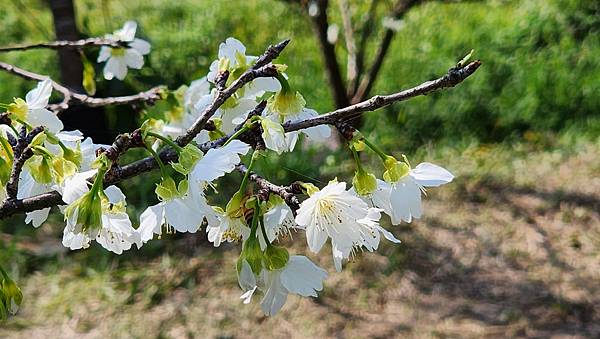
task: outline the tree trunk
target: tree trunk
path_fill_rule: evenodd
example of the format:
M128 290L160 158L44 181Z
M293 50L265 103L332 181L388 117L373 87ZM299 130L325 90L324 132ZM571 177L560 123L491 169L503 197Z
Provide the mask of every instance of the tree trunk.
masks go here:
M88 108L81 106L75 106L61 113L60 117L64 124L66 130L70 130L79 129L85 136L89 136L97 143L107 142L110 141L105 118L104 111L102 108ZM77 40L81 38L80 33L77 28L73 0L48 0L53 17L56 39L59 40ZM83 65L78 51L71 49L59 49L58 52L61 77L61 84L76 92L83 93L84 91L82 83L83 79Z

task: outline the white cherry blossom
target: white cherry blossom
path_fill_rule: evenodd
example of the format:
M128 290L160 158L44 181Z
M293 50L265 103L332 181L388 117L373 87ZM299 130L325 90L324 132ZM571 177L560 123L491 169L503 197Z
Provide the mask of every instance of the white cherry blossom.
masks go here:
M410 223L413 218L420 218L422 214L421 194L425 191L425 187L436 187L451 182L454 177L450 172L439 166L427 162L419 164L406 175L395 182L389 183L385 181L377 180L378 188L373 192L372 199L374 205L380 208L391 217L392 224L397 225L403 221Z
M250 303L252 297L256 290L260 290L264 293L261 303L261 308L265 315L272 316L279 312L287 300L288 294L295 294L306 297L317 297L317 291L323 290L323 282L328 276L327 272L316 265L305 256L294 255L290 257L288 262L284 268L271 271L263 269L257 279L252 271L249 264L245 261L242 262L239 278L240 286L244 292L240 298L246 304Z
M125 196L117 186L109 186L103 191L107 199L102 199L102 203L101 226L97 229L92 228L86 229L77 224L78 212L77 208L66 220L67 224L63 233L63 245L73 250L87 248L89 247L91 240L95 240L106 249L117 254L121 254L122 252L131 248L136 232L131 223L125 209ZM90 173L80 173L69 179L68 191L63 192L63 202L70 204L89 191L88 185L86 180Z
M110 80L115 77L120 80L123 80L127 74L127 68L137 69L141 69L144 63L143 55L149 54L151 48L150 44L146 41L135 37L137 27L137 23L133 21L127 21L124 25L122 29L116 31L112 34L107 35L106 38L127 43L127 47L121 47L115 48L107 46L103 46L100 50L97 62L106 62L103 72L105 79Z

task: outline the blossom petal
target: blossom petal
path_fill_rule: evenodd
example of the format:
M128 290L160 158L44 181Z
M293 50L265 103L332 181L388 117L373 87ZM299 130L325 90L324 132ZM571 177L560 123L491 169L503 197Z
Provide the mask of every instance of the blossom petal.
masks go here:
M455 178L450 172L443 168L437 165L425 162L420 164L410 171L410 174L415 180L419 185L427 187L436 187L450 182Z
M310 250L314 253L318 253L325 243L328 237L326 232L322 231L315 225L310 225L306 227L306 232L307 242ZM298 223L298 218L297 221Z
M134 21L126 21L122 29L115 31L114 35L120 40L125 41L132 41L134 38L136 33L137 27L137 23Z
M98 63L104 62L108 60L111 56L111 48L107 46L102 46L99 53L97 60Z
M197 208L190 197L181 198L175 199L165 202L165 218L167 223L175 228L176 231L181 232L188 232L195 233L199 228L203 220L204 216L201 209Z
M136 38L128 45L132 48L136 50L139 54L144 55L150 53L151 47L150 43L146 41L141 39Z
M32 225L36 228L37 228L47 220L49 213L51 208L43 208L45 209L38 210L31 212L26 213L26 217L25 222L27 224L32 223Z
M215 149L210 149L203 158L198 161L190 174L191 179L196 182L201 182L203 181L210 182L232 171L240 161L240 155L244 155L249 151L250 146L238 140L233 140L228 145Z
M28 117L28 123L33 126L45 126L49 131L53 133L57 133L64 128L63 124L56 114L44 108L40 108L38 109L30 110Z
M104 191L107 196L110 203L115 204L125 201L126 198L121 189L116 186L112 185L108 187L104 190Z
M48 78L37 84L36 88L30 91L26 95L26 101L27 105L30 110L41 109L45 108L48 104L49 99L52 91L52 81Z
M154 234L161 234L161 228L164 221L164 207L162 203L153 206L149 206L140 216L140 225L136 232L140 235L139 239L141 242L136 244L139 249L143 243L145 243L153 238Z
M257 284L256 278L249 264L246 260L242 260L240 272L238 278L238 282L242 290L247 291L253 289Z
M264 273L266 289L264 296L261 302L261 308L266 316L273 316L282 308L285 303L287 299L288 292L281 282L280 275L280 271L269 271Z
M323 288L323 282L327 277L328 275L326 271L316 265L305 256L290 256L288 263L281 273L281 281L283 285L289 292L298 294L302 296L309 297L307 296L317 297L317 291L321 291Z
M103 74L106 80L110 80L115 77L120 80L124 80L124 79L127 74L127 65L124 57L120 56L113 56L109 58L103 70Z
M134 69L140 69L144 66L144 61L143 56L139 52L134 49L127 49L125 50L124 59L127 66L128 67Z

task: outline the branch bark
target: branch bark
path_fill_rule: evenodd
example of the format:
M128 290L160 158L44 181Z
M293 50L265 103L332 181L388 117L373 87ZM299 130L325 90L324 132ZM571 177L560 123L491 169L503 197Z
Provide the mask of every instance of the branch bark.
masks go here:
M289 122L283 125L286 132L295 131L324 124L336 125L359 115L364 112L371 111L384 107L396 102L404 101L417 96L426 95L434 91L441 89L455 86L463 81L475 72L481 65L480 61L476 60L461 68L452 68L443 76L437 79L425 82L415 87L389 95L377 95L365 101L312 118L297 122Z
M73 49L78 50L83 48L96 46L97 47L106 46L116 48L124 46L124 43L115 40L100 38L87 38L89 39L71 40L60 40L56 41L26 44L22 44L4 47L0 47L0 52L4 52L21 51L33 49L53 49L57 50L68 49Z
M52 110L58 114L67 109L71 105L79 104L90 107L100 107L110 105L115 105L132 104L142 102L152 103L161 98L161 94L164 90L162 86L155 87L147 91L128 96L97 98L80 93L74 92L57 82L52 81L53 88L62 94L64 99L61 103L49 105L48 108ZM50 77L28 71L7 63L0 62L0 70L5 71L29 80L42 81Z

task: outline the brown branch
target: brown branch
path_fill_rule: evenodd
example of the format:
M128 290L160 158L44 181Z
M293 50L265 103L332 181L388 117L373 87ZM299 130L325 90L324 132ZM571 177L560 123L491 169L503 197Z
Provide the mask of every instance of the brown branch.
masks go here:
M22 169L25 163L33 154L32 150L30 149L29 145L35 136L44 131L44 127L39 126L31 130L31 132L25 136L22 130L22 136L17 140L17 144L14 151L14 160L9 179L6 185L6 190L8 199L13 199L17 198L19 179Z
M296 193L292 185L288 186L280 186L273 183L253 172L251 172L248 178L252 181L255 182L258 187L280 196L286 203L295 212L299 208L300 204L298 199L294 193ZM243 174L245 174L248 170L246 166L242 164L236 166L237 170Z
M0 47L0 52L23 51L33 49L52 49L56 50L63 49L80 49L88 47L95 47L106 46L116 48L123 47L126 43L120 41L102 38L90 38L71 41L66 40L27 44L22 44L4 47Z
M58 114L66 109L71 105L82 105L90 107L98 107L110 105L116 105L133 104L141 102L146 102L150 104L161 99L161 93L165 90L162 86L155 87L149 90L133 95L116 97L96 98L83 94L74 92L56 81L52 81L52 85L54 89L62 94L64 98L61 103L48 105L48 108L52 110ZM0 62L0 70L16 75L28 80L42 81L48 79L49 77L25 70L7 63Z
M423 83L415 87L396 93L389 95L378 95L373 97L368 100L319 116L298 122L289 122L284 125L286 132L294 131L325 124L335 125L353 118L365 112L375 110L389 105L396 102L404 101L417 96L426 95L434 91L444 88L453 87L460 83L474 73L481 65L480 61L476 60L461 68L451 68L443 77Z
M388 28L385 32L372 65L368 73L363 77L350 102L353 103L359 102L365 99L369 94L372 88L382 66L383 62L391 44L393 38L395 34L394 30ZM398 0L392 13L392 17L397 20L403 17L408 11L411 8L423 0Z
M275 45L269 46L265 52L260 56L252 67L246 71L227 88L221 91L219 90L213 100L204 110L199 117L183 136L181 136L177 139L177 143L182 146L190 142L196 135L202 131L205 125L221 105L239 89L254 79L261 77L273 77L277 75L277 70L275 66L269 63L277 57L289 43L289 39L281 42Z

